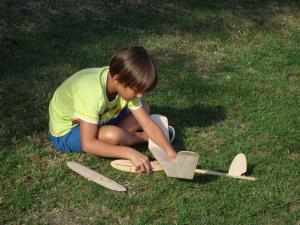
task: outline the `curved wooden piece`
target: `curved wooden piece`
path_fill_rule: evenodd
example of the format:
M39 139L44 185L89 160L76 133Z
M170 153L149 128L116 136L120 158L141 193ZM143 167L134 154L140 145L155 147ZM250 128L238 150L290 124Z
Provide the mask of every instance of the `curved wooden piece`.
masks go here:
M238 153L240 154L236 155L231 164L229 169L228 174L232 176L240 176L245 173L246 173L247 169L247 163L246 156L242 153Z
M116 191L126 191L127 189L123 186L108 178L78 163L74 162L67 162L67 166L74 171L84 177L88 179L109 189Z

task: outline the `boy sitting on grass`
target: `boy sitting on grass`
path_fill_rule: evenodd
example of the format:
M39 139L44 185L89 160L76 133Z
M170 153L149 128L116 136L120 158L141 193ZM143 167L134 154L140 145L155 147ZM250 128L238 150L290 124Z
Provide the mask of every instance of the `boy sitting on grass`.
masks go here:
M170 144L157 124L153 121L149 115L150 110L148 104L140 102L145 93L152 90L156 86L158 78L155 63L151 57L144 48L135 46L134 47L124 48L114 54L108 67L84 69L74 74L61 84L55 92L53 97L50 103L49 110L50 119L49 124L50 137L53 147L62 152L85 152L103 157L120 158L129 159L135 165L138 172L151 172L151 165L147 157L134 149L129 147L139 143L145 143L150 138L168 153L170 160L174 160L177 153Z

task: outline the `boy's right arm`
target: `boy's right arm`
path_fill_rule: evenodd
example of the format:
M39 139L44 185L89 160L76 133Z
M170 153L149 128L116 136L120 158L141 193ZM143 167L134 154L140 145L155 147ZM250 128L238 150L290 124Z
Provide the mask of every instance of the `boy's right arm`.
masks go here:
M151 172L151 166L149 161L147 157L134 149L126 146L118 146L109 144L99 140L98 137L98 132L99 128L97 125L80 120L80 134L81 144L84 152L96 155L103 157L114 158L123 158L131 160L134 165L135 165L138 172Z

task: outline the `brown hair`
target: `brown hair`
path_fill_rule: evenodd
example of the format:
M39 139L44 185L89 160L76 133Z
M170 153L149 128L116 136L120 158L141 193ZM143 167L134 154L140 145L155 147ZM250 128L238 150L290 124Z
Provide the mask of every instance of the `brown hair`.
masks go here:
M140 92L148 92L154 89L157 84L157 79L158 81L156 66L152 58L148 53L143 47L135 46L123 48L114 54L111 59L109 66L109 71L112 76L118 75L118 81L126 86L128 86L133 89Z

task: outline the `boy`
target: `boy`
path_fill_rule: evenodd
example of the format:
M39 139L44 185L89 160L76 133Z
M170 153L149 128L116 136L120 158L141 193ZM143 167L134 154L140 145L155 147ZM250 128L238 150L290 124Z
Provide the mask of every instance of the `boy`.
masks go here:
M154 123L149 115L149 106L140 102L145 93L154 89L157 83L157 74L155 65L153 60L144 48L136 46L127 48L123 48L112 56L109 67L84 69L74 74L70 77L56 90L50 103L49 110L50 119L49 124L50 137L53 147L62 152L84 152L104 157L121 158L130 159L135 166L138 172L151 172L151 166L147 157L129 146L146 142L150 138L165 150L172 161L176 158L176 152L167 140L158 126Z

